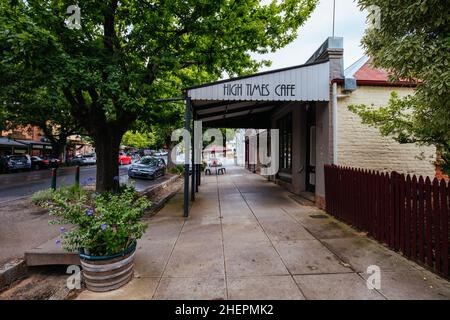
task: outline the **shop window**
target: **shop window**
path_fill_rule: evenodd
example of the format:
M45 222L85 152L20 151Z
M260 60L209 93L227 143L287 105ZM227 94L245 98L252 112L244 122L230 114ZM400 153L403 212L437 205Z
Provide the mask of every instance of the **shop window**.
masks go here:
M278 178L284 180L291 181L292 167L292 138L293 140L292 131L292 112L277 121L279 132L279 171Z

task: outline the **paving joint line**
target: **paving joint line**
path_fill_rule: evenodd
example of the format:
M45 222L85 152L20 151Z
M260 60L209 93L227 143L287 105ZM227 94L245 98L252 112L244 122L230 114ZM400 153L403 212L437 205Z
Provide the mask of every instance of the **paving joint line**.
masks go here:
M234 185L238 191L249 209L252 213L261 228L269 241L272 247L275 251L283 264L286 270L289 274L292 280L301 294L305 299L305 300L309 300L308 299L304 292L299 285L295 280L293 275L287 266L284 260L279 252L275 247L272 241L268 235L264 227L256 215L239 188L234 181L233 179L232 181Z
M173 245L168 258L161 273L161 275L159 278L158 283L153 293L151 298L152 300L154 299L158 289L159 289L162 279L163 278L170 260L173 254L176 244L177 244L181 234L186 222L186 220L185 218L178 234L176 239Z
M224 266L225 282L226 295L226 299L229 300L228 283L228 279L226 266L225 255L224 241L223 226L223 216L221 210L221 201L220 197L219 184L218 177L216 174L216 181L217 193L219 209L219 217L221 229L221 233L223 261Z
M298 224L302 226L309 234L321 244L336 257L340 261L342 265L347 267L353 271L353 272L350 273L354 273L359 277L365 282L367 282L367 280L363 278L353 266L345 261L343 259L334 249L325 242L320 239L313 234L302 222L298 220L288 212L285 208L281 207L282 210L289 216ZM372 290L374 290L387 300L389 299L377 289L375 288ZM301 205L299 204L297 203L297 205Z

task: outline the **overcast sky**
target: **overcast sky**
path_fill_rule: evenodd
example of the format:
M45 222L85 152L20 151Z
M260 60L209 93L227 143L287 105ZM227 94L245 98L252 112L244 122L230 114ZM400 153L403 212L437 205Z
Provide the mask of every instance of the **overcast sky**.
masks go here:
M267 59L272 61L272 66L261 69L260 71L276 69L305 63L306 61L325 40L327 37L332 35L332 22L333 0L320 0L315 10L305 24L299 29L298 37L294 42L277 52L264 55L257 55L254 57ZM361 12L357 6L356 2L352 0L336 0L336 11L335 36L342 36L344 39L344 66L347 67L361 57L364 53L360 45L360 41L365 29L366 12Z

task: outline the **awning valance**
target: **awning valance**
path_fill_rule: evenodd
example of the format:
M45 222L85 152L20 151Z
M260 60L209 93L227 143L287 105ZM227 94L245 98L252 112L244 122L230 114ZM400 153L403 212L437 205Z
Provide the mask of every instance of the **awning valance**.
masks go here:
M329 61L306 64L282 69L258 73L251 75L214 82L195 87L187 88L186 92L193 102L201 100L214 101L329 101Z

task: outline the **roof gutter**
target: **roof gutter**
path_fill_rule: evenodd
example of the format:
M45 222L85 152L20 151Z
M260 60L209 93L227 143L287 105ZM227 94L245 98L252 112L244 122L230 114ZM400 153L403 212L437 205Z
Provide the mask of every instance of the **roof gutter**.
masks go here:
M393 82L378 80L355 80L355 85L358 86L372 86L393 87L416 87L421 83L407 82L402 81L398 82ZM346 89L346 81L348 86L351 83L349 82L351 78L346 78L344 79L334 79L330 82L335 83L336 83L340 85L344 85L344 90L351 91L355 91Z

